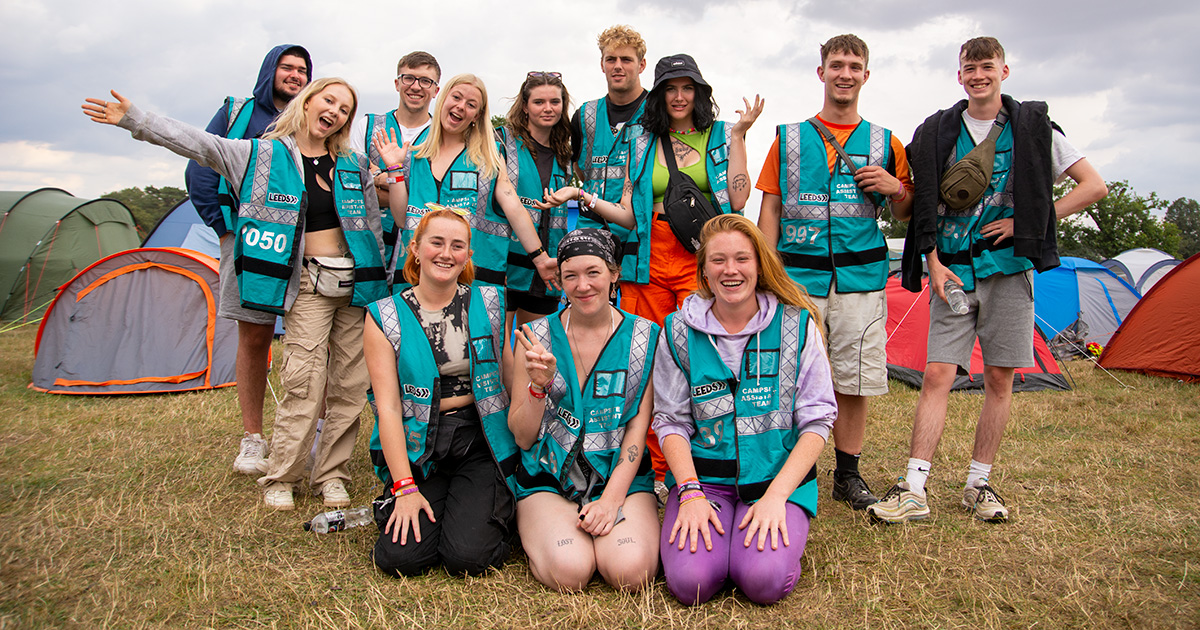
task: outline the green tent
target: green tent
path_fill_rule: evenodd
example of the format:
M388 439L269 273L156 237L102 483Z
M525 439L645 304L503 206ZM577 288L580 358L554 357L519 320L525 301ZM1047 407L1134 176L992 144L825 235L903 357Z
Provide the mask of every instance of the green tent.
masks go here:
M0 282L0 321L37 320L59 288L80 271L103 257L139 246L140 241L129 209L118 201L109 199L86 200L77 198L62 189L44 188L29 192L0 192Z

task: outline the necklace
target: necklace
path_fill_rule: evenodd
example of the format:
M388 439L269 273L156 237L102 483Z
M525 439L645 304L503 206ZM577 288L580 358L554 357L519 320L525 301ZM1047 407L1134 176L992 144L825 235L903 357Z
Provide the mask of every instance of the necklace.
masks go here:
M581 352L577 353L576 348L577 344L574 333L570 326L571 311L567 308L566 319L564 325L569 339L571 352L577 368L586 365L583 359ZM591 364L584 369L585 378L590 375L595 366L598 361L599 356L608 340L613 334L615 330L615 312L610 305L609 309L610 315L610 328L594 358L592 359Z
M671 133L679 135L691 135L697 132L696 128L692 127L688 129L680 131L681 130L670 129Z

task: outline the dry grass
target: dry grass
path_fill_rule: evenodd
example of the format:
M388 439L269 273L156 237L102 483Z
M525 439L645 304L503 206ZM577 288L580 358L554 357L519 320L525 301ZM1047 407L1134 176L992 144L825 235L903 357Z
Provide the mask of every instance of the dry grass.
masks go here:
M0 627L283 627L554 628L967 627L1200 627L1200 527L1193 502L1200 483L1200 389L1168 380L1120 374L1134 389L1124 390L1099 371L1072 363L1079 389L1068 393L1020 394L993 481L1014 507L1014 522L997 527L969 521L957 507L980 397L956 394L929 488L934 517L915 526L880 527L823 498L796 592L774 608L757 607L731 590L699 608L682 608L660 583L641 595L618 594L597 581L586 594L560 596L538 586L519 556L501 571L482 578L458 579L439 571L418 579L394 580L375 573L367 557L374 532L362 530L320 537L302 532L299 522L321 510L317 499L301 496L295 514L272 513L262 507L256 484L229 469L237 440L235 391L151 397L84 398L43 395L26 389L32 365L32 327L0 337ZM907 438L917 393L898 385L874 405L863 472L882 493L907 458ZM373 493L363 430L352 470L356 501L365 503ZM832 451L826 448L820 469L832 467Z

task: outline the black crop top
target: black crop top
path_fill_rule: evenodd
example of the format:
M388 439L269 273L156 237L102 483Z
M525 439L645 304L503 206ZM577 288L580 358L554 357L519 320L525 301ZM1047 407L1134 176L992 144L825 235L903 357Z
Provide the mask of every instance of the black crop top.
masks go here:
M340 227L340 223L335 207L335 203L332 191L332 185L328 179L333 172L335 164L333 158L328 154L315 158L302 156L305 188L308 194L308 201L305 224L305 232L308 233ZM318 172L321 182L329 186L330 190L325 190L318 182Z

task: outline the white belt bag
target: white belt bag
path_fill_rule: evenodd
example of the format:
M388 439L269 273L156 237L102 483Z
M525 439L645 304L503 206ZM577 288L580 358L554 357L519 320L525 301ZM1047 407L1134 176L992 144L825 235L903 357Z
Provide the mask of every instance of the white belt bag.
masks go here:
M333 298L346 297L352 295L354 282L354 259L350 257L329 257L315 256L305 259L305 266L309 274L314 293Z

